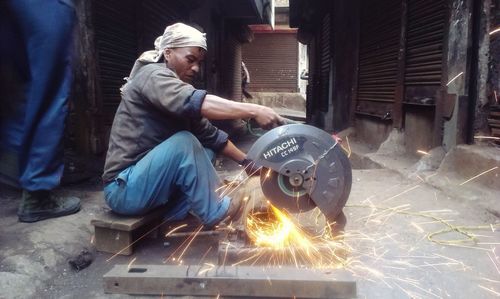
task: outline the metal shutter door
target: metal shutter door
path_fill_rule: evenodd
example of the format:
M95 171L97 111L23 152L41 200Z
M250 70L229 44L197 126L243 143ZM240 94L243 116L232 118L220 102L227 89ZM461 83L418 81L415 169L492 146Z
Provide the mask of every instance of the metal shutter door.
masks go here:
M319 83L319 107L320 111L327 112L329 107L330 74L331 54L331 37L330 12L324 16L322 21L321 40L321 49L319 63L319 70L320 74Z
M445 0L408 0L406 43L405 82L405 86L420 85L441 85L441 78L443 47L443 42L446 14Z
M383 0L379 1L364 1L361 10L360 39L360 44L357 101L355 113L359 114L376 116L385 119L391 119L396 87L397 75L399 46L401 29L401 1L393 0Z
M116 109L121 100L119 88L124 84L123 78L128 75L134 62L137 57L137 40L136 29L135 6L134 1L128 0L125 1L121 0L97 1L93 1L93 18L95 33L95 42L98 59L98 75L103 106L103 114L105 126L110 126L113 120Z
M155 38L162 34L167 25L186 18L186 10L180 1L172 1L150 0L140 1L127 0L123 1L115 0L99 1L95 0L93 4L93 19L95 31L96 48L98 57L98 74L103 105L104 126L111 126L115 112L121 100L119 88L126 82L122 79L128 76L138 55L144 51L152 49Z
M141 15L138 23L140 35L139 48L140 52L151 50L153 47L155 39L162 34L167 26L180 21L186 21L188 16L184 13L188 10L182 6L181 1L177 1L147 0L141 1L141 10L140 8Z
M253 42L243 45L243 59L249 71L251 81L248 86L250 91L296 92L298 88L298 44L295 32L291 33L256 33Z
M229 99L236 101L242 101L241 80L241 61L242 57L241 46L240 42L236 40L236 39L233 35L229 35L225 41L225 47L223 50L224 55L223 59L222 72L221 76L222 80L221 88L223 92L222 94ZM249 70L252 83L254 78L252 72Z
M445 0L408 0L407 23L405 55L404 82L404 97L403 102L407 104L430 106L434 106L436 93L442 84L442 68L444 39L447 16L447 6Z

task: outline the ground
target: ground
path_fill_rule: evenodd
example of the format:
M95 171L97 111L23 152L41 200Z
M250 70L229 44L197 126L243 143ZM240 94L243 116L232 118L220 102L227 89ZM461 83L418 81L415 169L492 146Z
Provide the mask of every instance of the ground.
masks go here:
M413 158L385 156L385 163L380 162L382 158L368 155L364 156L354 152L350 158L354 167L352 190L345 210L348 220L344 241L350 250L344 271L349 272L357 282L358 298L497 298L500 294L500 253L494 250L500 243L499 223L494 198L499 192L476 185L474 181L460 185L465 179L450 180L451 174L428 170L418 175L410 171L417 161ZM92 179L80 184L63 187L59 192L81 196L83 207L79 214L32 224L18 223L16 210L20 195L18 191L2 186L0 190L0 254L0 298L120 298L129 296L104 294L102 276L116 264L161 264L178 247L180 240L149 237L140 243L133 256L127 257L95 252L91 243L93 231L89 221L105 208L99 179ZM217 245L213 238L206 236L195 241L186 254L184 263L197 264L208 249ZM78 272L71 268L67 261L87 248L94 257L90 266ZM233 175L237 166L224 160L218 167L221 176ZM480 205L481 198L470 197L480 187L486 200ZM217 262L213 250L205 257L204 262ZM242 146L249 148L247 140ZM336 272L332 270L332 279Z

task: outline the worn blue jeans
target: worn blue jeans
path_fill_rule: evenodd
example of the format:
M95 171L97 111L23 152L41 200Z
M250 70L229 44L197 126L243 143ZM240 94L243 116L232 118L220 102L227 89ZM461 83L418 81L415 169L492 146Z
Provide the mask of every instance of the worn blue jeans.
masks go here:
M223 219L228 211L230 199L226 197L220 199L214 190L221 184L211 161L214 155L212 151L204 148L195 136L186 131L181 131L172 136L154 148L135 164L122 171L115 180L107 184L104 189L105 200L111 209L118 214L129 215L142 215L158 207L166 205L170 207L165 217L171 220L182 220L190 213L196 216L205 226L213 226Z
M19 98L14 94L10 94L0 99L5 110L0 114L0 148L15 152L19 158L19 182L22 188L31 191L52 189L58 186L63 172L63 151L62 142L66 117L68 113L68 100L71 89L72 75L71 65L73 40L72 35L76 16L73 8L56 0L9 0L0 2L0 65L19 80L23 87L23 96Z

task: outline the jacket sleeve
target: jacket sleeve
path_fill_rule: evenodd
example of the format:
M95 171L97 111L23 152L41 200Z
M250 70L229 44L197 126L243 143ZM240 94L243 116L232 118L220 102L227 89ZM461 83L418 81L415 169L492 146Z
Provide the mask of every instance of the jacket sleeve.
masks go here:
M224 148L228 141L228 134L222 130L219 129L212 124L211 124L209 120L203 117L198 119L194 119L191 123L191 131L198 139L203 146L211 149L218 152Z
M195 89L192 85L185 83L169 72L159 71L154 71L146 81L141 91L147 101L164 113L176 116L177 117L190 119L191 132L195 135L203 146L218 152L224 147L228 140L228 134L214 126L205 118L201 116L201 107L207 93L205 90L201 90Z
M154 71L146 81L141 90L141 92L144 96L146 101L148 101L162 112L180 117L193 118L201 118L201 106L207 92L203 90L196 90L193 86L182 81L173 75L166 72L158 71Z

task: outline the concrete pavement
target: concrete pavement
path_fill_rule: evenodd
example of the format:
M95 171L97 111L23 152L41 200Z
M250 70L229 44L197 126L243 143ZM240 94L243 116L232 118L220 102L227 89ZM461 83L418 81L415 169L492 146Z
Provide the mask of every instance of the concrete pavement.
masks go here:
M482 201L483 194L472 200L469 194L476 194L479 189L488 198L495 198L499 191L471 182L460 186L467 178L452 179L456 173L440 168L418 173L413 172L418 160L410 157L377 154L373 152L361 150L351 157L354 165L352 192L346 208L348 219L346 243L352 248L346 268L357 279L359 298L496 298L500 290L500 262L496 248L500 244L499 219L495 212L499 202ZM126 296L103 294L102 277L114 264L128 263L135 257L134 263L161 264L178 245L176 240L148 239L139 246L132 257L113 257L109 254L96 253L94 261L89 267L79 272L73 271L67 261L85 248L92 248L91 240L93 231L89 224L94 215L104 208L100 183L96 180L80 185L62 188L61 192L81 196L84 208L76 215L30 224L18 223L15 214L20 193L2 186L0 190L0 259L0 298L121 298ZM186 254L185 263L197 263L210 246L217 246L207 237L193 244ZM232 175L238 169L232 162L223 160L219 171L221 175ZM216 262L216 256L208 253L205 262ZM247 147L252 142L243 140L243 147Z

